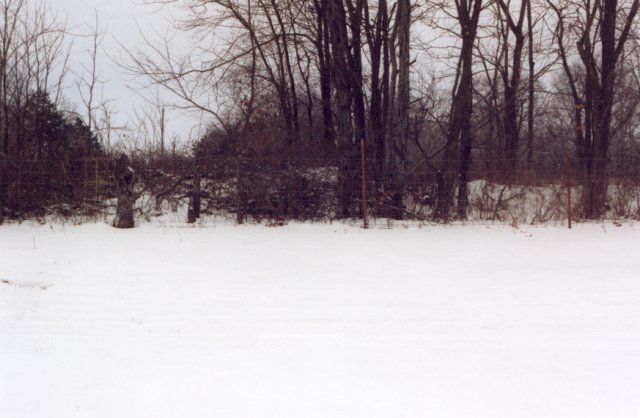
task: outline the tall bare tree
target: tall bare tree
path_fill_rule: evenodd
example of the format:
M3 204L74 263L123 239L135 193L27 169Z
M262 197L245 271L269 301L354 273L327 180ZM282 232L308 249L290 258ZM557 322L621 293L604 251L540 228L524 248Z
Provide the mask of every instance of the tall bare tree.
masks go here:
M504 162L505 180L516 175L520 132L519 107L518 103L522 73L522 57L526 38L524 27L526 13L530 8L530 0L522 0L519 5L519 10L514 12L511 7L511 0L498 0L498 5L502 13L501 15L507 24L508 29L514 38L513 48L509 48L508 36L509 32L505 31L502 35L504 39L504 63L501 68L504 96L503 125L505 133Z
M457 186L457 216L462 219L466 219L466 215L468 203L468 187L472 140L471 118L473 111L473 65L474 49L480 16L483 6L483 0L455 0L455 15L459 28L459 36L462 42L457 68L448 123L444 156L443 166L438 176L438 196L435 215L442 220L450 217L453 204L454 186Z
M583 176L583 199L584 217L595 220L604 214L607 200L609 151L612 137L611 129L616 78L624 54L625 46L633 30L640 5L640 0L625 1L611 0L557 1L547 0L548 4L556 14L556 38L564 72L569 84L574 104L574 121L576 129L576 148ZM584 81L580 82L578 73L573 65L572 59L577 53ZM575 40L575 50L570 49L569 39Z

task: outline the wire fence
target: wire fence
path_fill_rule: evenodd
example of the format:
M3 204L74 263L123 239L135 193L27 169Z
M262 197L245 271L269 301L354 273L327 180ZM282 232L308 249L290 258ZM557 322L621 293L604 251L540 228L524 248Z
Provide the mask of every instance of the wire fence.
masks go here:
M390 217L390 213L400 213L402 218L426 221L433 220L442 178L448 178L454 193L461 180L459 174L461 161L421 161L396 167L390 176L388 167L372 159L302 159L242 157L196 159L191 157L175 156L162 158L135 158L130 162L137 180L134 187L137 213L148 217L160 215L180 207L189 207L189 222L205 214L231 214L240 222L251 220L285 221L290 220L323 221L347 217L371 219ZM589 179L588 172L598 162L585 162L574 158L527 165L521 161L474 159L469 165L467 216L469 220L525 223L564 222L582 216L582 190ZM0 160L0 220L11 219L45 218L49 216L106 217L113 214L118 196L115 159L106 156L70 160ZM631 159L607 162L608 192L605 217L615 219L640 219L640 163Z

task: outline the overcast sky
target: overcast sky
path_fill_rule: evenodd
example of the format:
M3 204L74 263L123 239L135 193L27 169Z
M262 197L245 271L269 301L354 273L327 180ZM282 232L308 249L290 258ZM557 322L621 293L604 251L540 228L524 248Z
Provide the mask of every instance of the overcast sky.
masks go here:
M143 49L143 33L146 38L152 40L172 29L171 19L185 18L184 12L174 5L166 5L162 6L145 4L143 0L44 0L49 2L52 9L67 19L68 29L78 33L89 33L94 24L96 11L100 26L105 32L98 60L101 79L105 81L103 87L104 99L111 100L111 107L116 111L115 122L120 125L130 125L136 120L135 111L141 112L150 107L136 93L141 91L134 80L120 69L114 61L122 60L124 54L122 46L129 50ZM176 136L184 140L198 136L206 122L198 115L188 115L176 110L166 109L167 137ZM90 39L75 38L71 67L77 70L90 65L90 58L87 51L90 47ZM82 102L70 77L65 96L76 106L76 110L83 114ZM172 37L174 49L178 54L191 50L187 42L179 37ZM441 37L439 42L446 46L452 42L450 38ZM169 102L174 98L165 93L164 100ZM445 48L441 52L446 55L449 49ZM154 92L148 92L152 97Z
M134 119L134 109L140 110L146 105L130 88L136 86L136 82L128 75L123 73L112 60L123 56L121 44L130 49L139 48L142 44L141 30L148 37L153 38L155 33L163 34L171 28L170 19L180 15L181 11L176 6L166 6L162 8L143 4L143 0L48 0L52 9L67 19L67 25L71 31L78 33L89 32L95 21L95 13L97 12L100 26L105 33L98 59L101 77L105 82L103 86L104 98L112 101L112 106L116 111L116 120L118 124L131 124ZM198 124L199 119L193 116L189 117L177 111L167 110L167 131L168 137L176 135L184 139L189 136L193 127ZM87 50L90 46L87 40L76 38L74 42L73 55L71 61L72 70L81 68L82 63L89 64ZM65 96L81 111L82 107L77 91L70 78Z

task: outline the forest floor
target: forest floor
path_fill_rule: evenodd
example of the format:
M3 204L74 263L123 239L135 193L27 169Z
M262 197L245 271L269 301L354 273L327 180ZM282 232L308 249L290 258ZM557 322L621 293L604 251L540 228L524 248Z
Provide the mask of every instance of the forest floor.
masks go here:
M223 222L197 228L148 222L133 230L116 230L105 224L65 225L5 225L0 228L0 416L10 418L194 418L198 417L349 418L363 417L496 418L639 417L640 410L640 224L578 224L572 231L559 227L511 227L500 225L402 226L387 230L382 226L369 230L346 224L292 224L272 229L261 225L236 226Z

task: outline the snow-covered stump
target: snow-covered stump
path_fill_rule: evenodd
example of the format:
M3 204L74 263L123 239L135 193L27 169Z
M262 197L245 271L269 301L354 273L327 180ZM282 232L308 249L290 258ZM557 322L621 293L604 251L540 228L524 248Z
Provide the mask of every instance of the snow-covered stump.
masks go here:
M116 180L118 187L118 196L116 217L114 221L114 227L122 229L129 229L134 227L134 207L135 199L133 190L133 186L135 181L135 172L130 166L128 157L123 153L119 159L116 166Z

